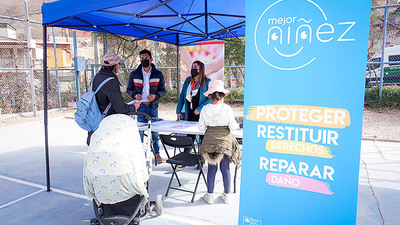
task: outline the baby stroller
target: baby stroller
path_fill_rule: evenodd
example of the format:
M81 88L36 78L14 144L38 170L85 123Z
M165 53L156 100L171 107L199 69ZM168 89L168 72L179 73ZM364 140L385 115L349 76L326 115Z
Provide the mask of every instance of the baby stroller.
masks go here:
M146 145L144 149L139 135L137 121L130 116L119 114L106 117L92 136L91 141L84 165L84 186L86 195L93 198L93 205L96 217L91 220L91 224L114 224L139 224L142 219L147 215L161 215L163 208L161 195L157 196L156 201L149 201L148 186L148 181L151 170L150 140ZM148 114L140 113L133 113L137 115L142 115L149 119ZM151 119L147 127L150 133L151 127Z

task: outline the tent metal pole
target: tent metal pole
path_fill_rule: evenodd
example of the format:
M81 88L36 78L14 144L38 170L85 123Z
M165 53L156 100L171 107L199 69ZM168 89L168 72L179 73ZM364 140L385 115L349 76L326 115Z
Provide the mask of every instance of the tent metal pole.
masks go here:
M154 42L154 63L157 69L158 66L157 65L157 48L156 41L152 41Z
M236 15L228 14L214 13L209 13L209 15L221 16L230 17L243 18L244 20L245 16Z
M50 175L49 160L49 156L48 135L48 118L47 91L47 41L47 24L43 24L43 87L44 107L44 121L45 141L45 150L46 170L46 171L47 192L51 192L50 185Z
M58 72L57 55L56 43L55 36L55 31L53 26L52 28L53 42L54 54L56 74L57 84L58 95L59 105L59 109L62 110L61 100L60 89L60 85Z
M37 113L36 102L36 98L34 82L34 75L32 61L33 63L33 57L31 43L31 38L30 25L27 0L24 0L25 21L25 25L27 37L27 49L28 61L30 80L31 92L31 96L32 106L33 116L36 117Z
M76 30L74 30L73 34L74 52L74 62L75 76L76 82L77 100L81 99L80 98L80 87L79 72L78 59L78 55L77 50L78 52L77 41L77 37Z
M381 63L380 67L381 69L380 76L379 93L379 102L383 101L382 100L382 92L384 80L384 56L385 52L384 52L386 41L386 37L387 21L388 7L385 7L384 16L383 33L383 37L381 55Z
M180 93L180 73L179 75L180 68L179 70L180 66L179 51L179 34L176 34L176 38L177 54L177 99L179 99Z
M141 12L136 15L138 18L144 14L162 6L174 0L167 0L163 2L161 0L160 3L148 9Z
M98 37L97 33L92 33L92 35L94 42L94 54L95 60L94 64L100 64L99 51L98 41ZM92 65L92 70L93 68L93 63Z
M105 47L104 51L105 49L105 54L109 53L108 52L107 39L107 33L105 33L104 36L104 49Z
M208 37L208 4L207 0L203 1L205 2L205 32Z
M242 44L243 42L241 40L228 29L226 31L230 34L235 38L241 42ZM217 23L224 29L226 29L221 23L212 16L209 17L211 18Z
M73 17L73 18L83 22L89 25L81 26L72 26L75 27L95 27L99 30L103 31L104 32L106 33L104 34L105 40L105 50L106 54L108 52L107 47L107 33L113 35L126 41L130 41L118 35L112 33L102 28L99 27L101 26L96 26L88 22L77 17ZM112 26L117 26L115 25L105 25L105 27ZM121 25L127 25L125 24L118 24ZM66 27L68 26L63 26Z
M204 35L206 35L202 30L188 20L182 16L176 11L174 9L167 5L165 5L165 6L179 17L187 23L196 29ZM161 0L158 1L162 2Z

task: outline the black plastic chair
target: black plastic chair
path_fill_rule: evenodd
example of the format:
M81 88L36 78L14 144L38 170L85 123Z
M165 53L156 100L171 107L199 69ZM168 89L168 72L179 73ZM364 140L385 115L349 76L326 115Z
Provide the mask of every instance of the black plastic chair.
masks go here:
M165 141L168 142L169 136L173 136L177 135L177 133L173 133L169 135L165 135L159 134L159 140L160 140L163 147L166 153L168 159L170 159L171 158L169 154L168 150L165 144L164 143ZM178 149L179 153L183 152L181 150L181 147L174 147L174 152L173 156L175 156ZM164 142L163 140L164 138Z
M191 202L194 202L195 195L196 193L200 178L201 175L207 185L206 178L203 171L201 157L198 152L195 148L193 142L191 138L186 136L178 136L174 134L169 135L159 135L160 139L164 147L166 145L175 148L192 148L194 153L181 152L176 155L169 158L166 162L171 164L173 171L167 190L165 196L168 196L169 190L171 189L183 191L188 192L193 194ZM178 166L197 166L199 171L194 191L192 191L176 187L171 187L172 182L175 177L180 187L182 186L180 181L176 172Z

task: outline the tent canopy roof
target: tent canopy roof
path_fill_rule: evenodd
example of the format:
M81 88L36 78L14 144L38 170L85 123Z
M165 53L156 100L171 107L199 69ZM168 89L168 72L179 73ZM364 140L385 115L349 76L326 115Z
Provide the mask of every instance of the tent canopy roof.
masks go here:
M221 39L243 36L245 35L245 0L120 0L116 1L104 0L60 0L49 3L44 3L42 7L43 23L48 26L59 27L89 31L99 32L130 36L137 38L136 40L145 39L164 42L177 45L184 45L202 41Z

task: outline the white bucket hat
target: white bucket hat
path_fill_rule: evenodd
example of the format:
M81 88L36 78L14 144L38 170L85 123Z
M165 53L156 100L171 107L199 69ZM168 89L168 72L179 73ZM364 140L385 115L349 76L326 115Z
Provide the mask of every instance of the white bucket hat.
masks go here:
M224 89L224 85L223 81L219 80L212 80L209 85L209 89L203 94L208 97L208 95L213 94L215 92L221 92L225 94L226 96L231 91Z

